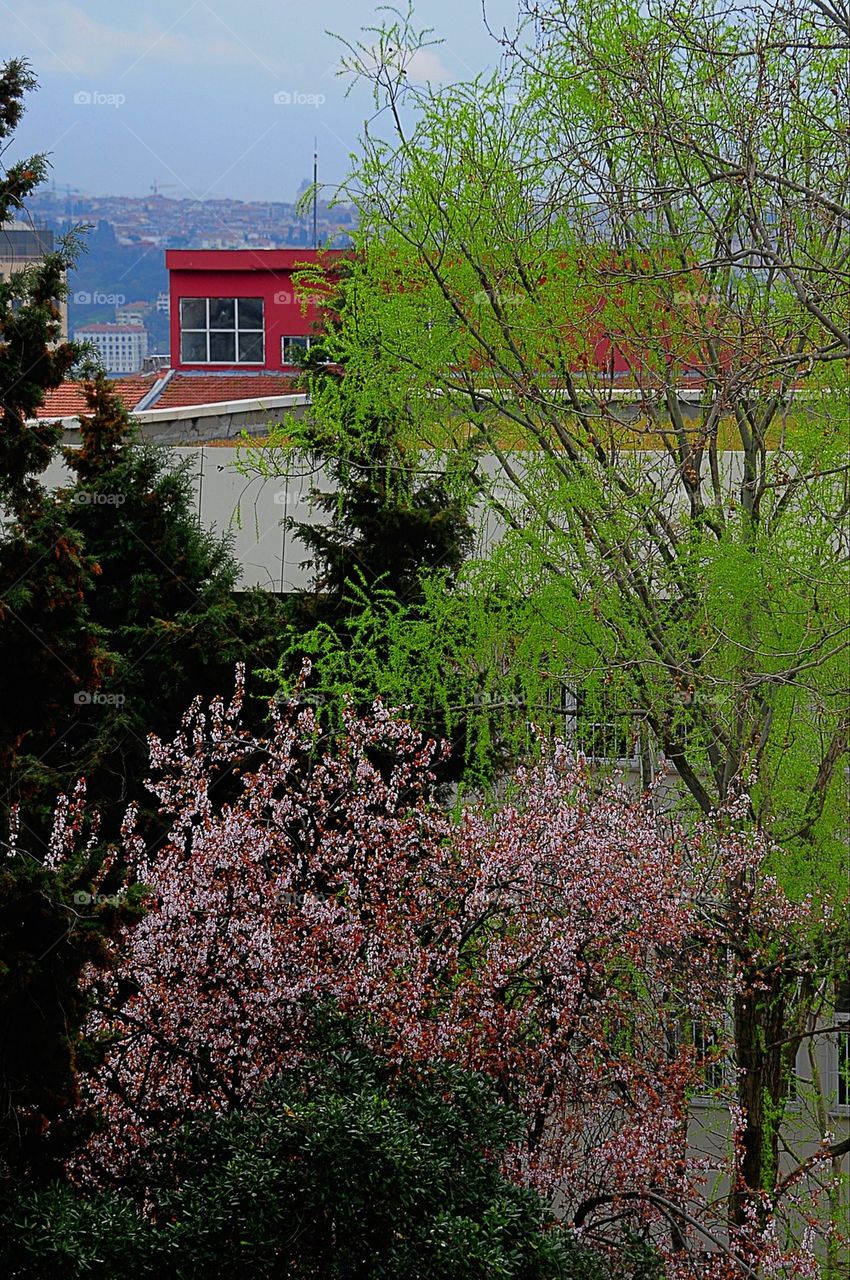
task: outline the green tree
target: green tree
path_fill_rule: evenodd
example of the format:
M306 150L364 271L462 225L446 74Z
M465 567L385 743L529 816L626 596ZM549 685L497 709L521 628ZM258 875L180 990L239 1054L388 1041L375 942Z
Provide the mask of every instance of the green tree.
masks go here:
M0 613L2 727L0 731L0 825L3 839L3 863L0 875L0 1186L11 1176L45 1176L57 1149L43 1140L73 1097L74 1029L80 1012L76 981L83 965L102 956L104 942L126 916L124 907L91 906L90 893L100 860L88 854L72 860L58 873L51 864L48 832L23 812L13 821L18 833L11 850L7 837L12 800L31 798L57 740L56 725L72 713L74 696L80 688L97 688L111 666L111 658L86 603L96 569L66 513L45 491L40 476L58 449L62 428L33 421L46 390L58 386L78 355L76 345L62 341L59 304L66 291L65 274L74 261L79 246L72 236L42 258L0 282ZM0 144L10 144L35 80L24 60L14 59L0 67ZM37 154L0 172L0 227L23 211L25 199L47 174L47 158Z
M430 649L433 617L427 601L453 591L460 568L474 546L475 450L471 448L444 455L411 446L404 405L370 397L370 379L334 359L340 308L356 311L350 264L302 271L297 281L303 291L328 298L316 336L303 359L303 386L321 410L277 428L263 445L247 449L241 461L246 470L282 476L294 495L296 478L322 473L328 488L309 488L310 506L323 514L317 523L286 514L285 522L306 548L305 564L314 570L311 589L291 595L286 611L294 624L275 676L284 688L291 687L306 653L315 664L311 684L332 717L346 693L369 703L378 693L394 703L414 703L419 727L452 739L456 751L448 769L455 774L466 755L461 731L464 722L451 703L466 692L451 668L436 673L430 660L418 668L429 683L438 678L441 686L409 697L410 663L404 662L401 685L391 636L403 631L415 648Z
M11 1224L0 1247L13 1276L83 1277L95 1265L103 1279L128 1273L178 1278L194 1276L389 1278L509 1277L590 1280L631 1275L649 1280L658 1273L645 1251L634 1269L575 1246L534 1192L514 1184L500 1171L499 1160L517 1134L516 1119L485 1080L446 1066L392 1066L333 1028L300 1067L287 1071L262 1093L254 1107L217 1117L201 1116L170 1145L164 1145L119 1193L86 1198L60 1185L36 1196L21 1195L6 1218ZM146 1214L138 1206L142 1186L155 1188Z
M96 687L110 662L101 634L92 623L85 603L95 568L65 516L45 490L40 477L59 448L62 426L34 421L46 390L58 387L80 353L76 345L61 340L60 302L67 291L65 277L80 247L72 236L61 242L59 248L0 282L0 506L5 518L0 535L0 618L4 656L0 686L4 712L0 743L4 820L15 774L38 769L39 759L52 745L54 718L72 708L74 693L82 686ZM13 59L0 68L0 142L8 146L22 115L25 97L37 84L25 61ZM25 199L46 177L47 157L38 155L14 164L0 177L0 227L23 209Z
M85 773L90 795L110 833L116 830L128 801L142 803L147 796L143 784L148 768L147 734L169 735L194 696L211 696L230 684L235 662L246 661L251 671L270 662L279 650L281 625L276 599L257 592L237 594L238 564L226 539L199 526L189 462L174 467L167 450L141 441L123 403L104 374L93 374L85 385L89 412L80 416L80 447L63 450L76 482L60 494L59 503L99 570L88 604L95 625L106 635L115 660L112 671L65 722L61 753L52 754L56 782L67 788L81 771Z
M411 442L445 447L472 436L498 465L489 500L507 536L456 594L508 602L497 611L480 610L471 655L543 717L547 703L592 755L632 754L598 745L605 724L649 760L663 754L679 775L683 803L708 814L745 791L749 806L739 819L775 842L774 871L795 895L845 889L847 869L843 823L848 714L848 228L848 30L842 8L766 1L733 13L709 0L665 4L523 3L520 30L502 40L506 70L490 80L429 91L412 87L406 64L426 38L402 18L347 48L346 69L370 81L390 135L368 131L348 189L360 208L352 295L329 355L367 383L369 399L407 405ZM737 922L742 980L732 1013L745 1133L732 1219L767 1211L778 1178L779 1126L795 1051L808 1025L810 986L800 978L818 945L799 937L771 956L743 918Z

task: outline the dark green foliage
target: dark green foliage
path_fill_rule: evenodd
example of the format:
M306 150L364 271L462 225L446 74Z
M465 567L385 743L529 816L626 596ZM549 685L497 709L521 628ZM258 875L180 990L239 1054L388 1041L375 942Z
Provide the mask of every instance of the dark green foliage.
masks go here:
M25 95L37 87L37 80L25 59L13 58L0 65L0 142L12 138L25 110L24 103ZM45 156L40 154L21 160L4 170L0 194L0 224L6 223L22 208L24 199L43 181L47 171L47 161Z
M84 596L91 583L92 565L64 516L49 499L39 478L57 450L62 429L55 425L31 423L46 391L59 385L79 353L73 343L61 342L60 301L66 292L65 273L75 259L78 245L73 237L61 243L60 249L0 282L0 509L6 520L0 539L0 623L4 648L0 692L3 714L0 736L0 784L6 793L10 774L20 758L51 737L53 716L72 704L73 695L82 680L95 684L108 659L97 632L90 627ZM22 115L25 95L37 85L25 61L14 59L0 67L0 147L8 144ZM13 165L0 176L0 227L20 213L25 197L45 178L46 157L37 155Z
M172 1146L162 1148L120 1193L83 1199L63 1185L17 1201L7 1219L6 1275L48 1280L87 1276L228 1277L317 1277L449 1280L453 1278L603 1280L618 1273L609 1262L574 1246L534 1192L517 1186L499 1171L499 1157L517 1134L517 1118L497 1101L488 1082L454 1068L411 1064L395 1068L340 1035L301 1067L285 1073L260 1096L254 1109L198 1119ZM132 1200L149 1186L154 1218L144 1219Z
M51 254L0 283L0 509L5 519L0 536L0 706L0 829L3 839L0 879L0 1186L13 1171L30 1175L50 1169L50 1156L39 1136L53 1124L71 1096L78 975L84 962L97 958L125 908L89 909L74 901L74 893L90 889L95 867L80 863L54 871L44 866L44 831L35 832L25 816L20 820L20 852L6 858L9 800L28 793L29 782L19 780L21 767L32 777L48 770L59 723L70 714L77 689L97 686L110 664L109 654L85 604L94 579L94 565L66 514L46 493L39 476L59 447L60 428L31 422L46 390L58 386L78 354L75 344L62 342L59 303L66 290L64 275L79 248L72 237ZM0 68L0 147L7 146L22 115L25 95L36 86L26 63L16 58ZM48 164L42 155L13 164L0 177L0 226L21 212L24 199L44 178Z
M233 594L239 569L227 542L198 525L189 465L172 466L166 450L139 441L121 399L102 374L87 383L89 414L82 417L80 449L65 449L65 458L77 481L60 495L59 505L97 566L97 576L87 602L92 622L107 638L113 657L112 669L102 677L96 698L67 710L60 728L62 742L51 755L55 789L69 786L80 772L85 773L90 796L103 815L105 831L115 833L128 800L150 803L142 782L147 773L147 733L172 734L193 696L211 696L232 685L234 663L245 660L249 667L271 659L279 647L277 600L258 593Z
M42 402L44 390L58 386L78 355L74 343L61 342L61 318L59 302L66 294L65 272L73 266L80 246L73 234L60 242L58 251L46 255L41 262L11 274L8 280L0 282L0 410L3 414L0 435L0 505L20 516L30 503L38 502L42 494L36 478L49 462L61 431L55 426L30 427L27 423ZM8 145L23 114L25 95L38 85L25 59L11 59L0 66L0 151ZM21 215L26 197L45 180L48 168L46 156L38 154L17 162L0 174L0 228Z
M121 884L116 876L98 879L100 858L93 852L80 854L51 870L30 850L24 830L14 856L8 858L4 849L0 872L0 1138L0 1195L10 1179L39 1178L55 1173L68 1139L61 1126L69 1104L74 1100L73 1069L79 1046L76 1029L82 1020L83 1002L78 989L77 977L84 964L105 962L107 941L142 913L144 895L140 885L118 894Z
M314 404L323 406L321 413L303 423L297 445L332 481L331 492L313 491L313 503L331 519L319 526L290 519L289 524L311 552L315 594L302 600L305 617L345 625L352 584L373 595L378 586L391 592L401 605L421 603L423 575L441 573L450 589L473 543L471 465L473 460L460 454L450 465L440 466L436 454L418 453L404 446L399 422L393 416L374 413L355 423L347 419L344 432L337 429L337 415L345 417L357 398L356 376L325 361L326 346L320 339L305 357L305 380Z

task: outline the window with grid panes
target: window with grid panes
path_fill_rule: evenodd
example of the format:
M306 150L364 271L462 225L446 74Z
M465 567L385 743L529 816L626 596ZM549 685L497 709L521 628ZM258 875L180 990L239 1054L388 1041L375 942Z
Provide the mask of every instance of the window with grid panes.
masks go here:
M180 353L182 363L237 364L263 364L265 356L264 345L264 309L263 298L184 298L180 300Z
M563 735L565 741L588 758L603 761L635 761L638 750L632 717L609 711L598 698L594 698L585 690L562 680L557 687L558 709L563 717Z
M299 364L301 359L311 346L311 340L309 336L281 336L281 364L295 366Z

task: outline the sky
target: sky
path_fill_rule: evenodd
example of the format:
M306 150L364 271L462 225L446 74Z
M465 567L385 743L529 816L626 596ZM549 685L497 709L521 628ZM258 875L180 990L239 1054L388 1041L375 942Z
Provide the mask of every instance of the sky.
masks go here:
M0 25L4 38L0 58L27 56L41 87L28 97L27 111L4 163L41 150L50 153L54 183L94 195L148 195L154 183L168 197L292 200L303 180L311 174L314 136L318 144L320 178L329 193L343 179L365 120L374 110L367 88L358 84L346 98L347 79L337 74L343 46L326 32L371 43L365 31L382 17L370 0L140 0L0 0ZM409 71L412 79L436 84L469 78L497 67L500 53L482 18L482 0L421 0L415 11L415 26L432 28L444 43L418 53ZM515 24L517 0L485 0L487 20L494 31Z

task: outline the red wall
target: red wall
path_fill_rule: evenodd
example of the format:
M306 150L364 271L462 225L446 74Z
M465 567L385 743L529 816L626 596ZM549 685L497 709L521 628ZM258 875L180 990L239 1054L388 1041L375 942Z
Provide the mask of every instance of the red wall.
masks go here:
M257 369L282 370L280 351L280 337L311 335L318 309L311 305L305 313L295 297L291 279L293 271L318 261L329 264L343 257L343 250L276 249L272 250L166 250L166 266L169 272L171 353L171 367L175 369L195 369L249 372ZM264 299L265 360L263 365L233 364L220 365L183 363L180 358L180 299L185 297L258 297Z

